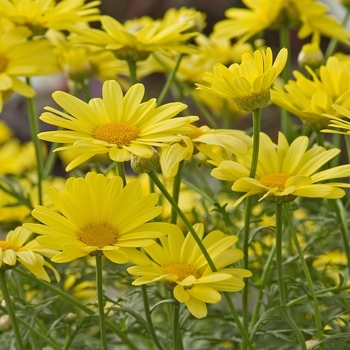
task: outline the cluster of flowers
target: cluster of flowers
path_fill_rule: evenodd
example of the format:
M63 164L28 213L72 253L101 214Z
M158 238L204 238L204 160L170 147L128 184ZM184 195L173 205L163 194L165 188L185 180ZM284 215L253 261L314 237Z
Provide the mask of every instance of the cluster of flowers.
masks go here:
M54 150L66 155L68 172L80 167L93 158L102 156L104 164L116 164L117 175L88 171L84 177L69 177L63 185L49 186L54 181L45 170L41 143L36 148L38 176L33 180L39 189L23 217L23 225L13 228L0 243L0 269L5 270L20 263L41 279L51 281L44 267L51 268L59 280L58 272L44 257L55 263L67 263L85 256L103 256L116 264L130 264L126 271L135 278L133 285L137 286L158 281L165 282L178 302L184 303L193 316L200 319L207 315L207 305L221 301L221 292L236 292L245 288L244 279L251 276L248 265L235 266L248 252L235 247L238 238L217 229L207 233L204 223L194 223L184 231L173 217L169 222L154 220L164 212L156 193L143 194L140 180L125 176L124 162L130 162L135 173L147 173L157 186L157 170L166 182L176 182L185 161L199 156L212 166L211 177L231 183L232 191L244 194L233 203L234 208L249 196L260 195L259 201L268 200L278 203L288 203L299 197L338 199L344 196L349 184L339 180L350 176L350 164L324 167L341 152L335 147L327 149L320 144L311 148L309 136L300 136L290 141L284 131L279 133L277 143L255 126L253 135L248 135L245 131L218 127L216 120L207 118L205 123L198 117L184 114L188 106L181 102L163 103L167 90L158 98L145 99L145 86L137 81L153 73L167 73L169 83L179 86L198 103L205 105L216 118L225 104L232 115L242 115L252 111L256 124L262 107L272 103L299 117L307 128L317 133L350 133L350 124L344 117L350 117L350 58L332 54L324 59L319 48L321 36L327 36L349 45L350 32L328 14L325 6L313 0L243 1L247 9L227 9L227 19L216 24L212 34L206 36L201 32L205 25L205 15L191 8L169 9L162 19L140 18L121 23L109 16L99 14L99 1L67 0L60 1L0 0L0 110L14 92L30 99L35 97L35 91L30 85L30 77L63 72L72 91L81 91L86 94L86 101L72 93L55 91L52 98L61 109L46 107L39 119L56 129L38 133L39 140L61 145ZM308 73L294 72L295 80L275 83L288 62L289 51L284 47L274 56L271 48L251 39L263 30L284 25L296 27L300 40L312 36L309 44L304 46L300 60ZM102 81L102 97L89 98L86 87L92 77ZM94 29L88 25L93 21L100 21L102 29ZM176 199L170 199L174 211L181 215ZM14 173L19 169L0 169L1 174ZM1 189L12 195L7 186L1 185ZM31 218L24 219L32 207Z

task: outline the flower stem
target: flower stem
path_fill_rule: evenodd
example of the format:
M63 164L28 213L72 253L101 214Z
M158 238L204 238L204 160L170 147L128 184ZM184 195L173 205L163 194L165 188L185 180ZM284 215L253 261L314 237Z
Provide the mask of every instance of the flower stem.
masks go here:
M152 180L177 213L184 223L192 236L199 247L209 266L213 272L216 272L217 270L213 262L202 241L198 236L196 232L191 224L176 202L174 200L165 187L159 179L156 173L153 170L148 174ZM232 305L231 311L234 309L233 316L238 327L245 341L248 345L250 349L253 349L248 336L246 329L244 329L236 311L232 303L231 302L230 309ZM224 294L228 301L228 293L224 293Z
M180 190L181 183L182 171L184 163L184 161L181 161L179 164L178 171L174 179L173 184L173 188L172 197L177 204L178 204L179 200ZM170 222L170 223L175 224L177 223L177 213L173 206L171 209Z
M180 312L180 303L178 302L176 302L175 306L174 304L173 323L173 340L174 350L183 350L183 346L180 331L180 324L179 320Z
M39 120L37 114L37 109L35 101L35 98L27 98L27 107L29 122L30 127L31 139L34 145L35 150L35 154L37 166L37 173L38 177L37 181L38 193L38 202L41 206L42 202L42 196L43 198L42 192L43 170L43 161L42 146L41 142L38 138L39 130ZM27 85L30 85L30 79L26 78Z
M252 111L253 123L253 145L251 165L250 172L250 177L255 178L258 162L259 151L260 137L260 130L261 110L262 109L258 108ZM250 223L252 204L252 197L247 197L245 207L243 236L242 249L244 255L242 263L243 263L243 268L248 269L248 253L249 243ZM249 286L247 282L243 288L242 295L242 304L243 322L243 326L248 332L248 327L249 323L248 318L248 302ZM242 345L242 349L247 349L245 344L243 341Z
M127 60L127 64L128 63L130 77L129 78L132 85L136 84L138 82L137 77L136 71L137 71L136 61L132 60Z
M123 182L123 186L125 187L127 182L126 179L125 169L124 164L123 162L117 162L117 166L118 176L120 176L122 178Z
M292 220L291 214L287 202L283 206L285 216L295 246L297 250L302 267L308 286L314 310L314 314L317 331L318 340L322 340L324 338L323 331L322 321L318 303L314 288L312 279L305 259L300 244L298 240ZM320 344L320 350L324 350L324 344Z
M98 301L99 316L100 328L100 335L102 347L103 350L108 350L107 340L106 333L106 325L105 321L104 304L103 289L102 268L102 255L98 253L95 257L96 263L96 285Z
M141 290L144 307L145 316L147 321L148 329L149 333L153 340L156 346L159 350L163 350L163 348L159 341L154 329L153 323L150 312L149 302L147 292L147 288L145 285L141 285Z
M168 76L165 84L157 100L157 104L158 106L162 104L173 82L182 59L184 56L184 54L182 52L178 57L174 67L173 68Z
M21 334L20 334L15 313L14 307L7 287L6 276L6 270L2 268L0 270L0 288L2 292L2 294L6 304L6 308L9 315L11 321L11 325L14 332L15 337L18 349L19 350L24 350Z
M306 350L305 340L300 330L295 322L291 316L288 308L287 307L287 300L283 274L282 248L283 222L283 205L280 203L276 203L276 256L277 272L279 288L280 306L285 307L285 309L283 312L284 317L292 329L301 347L301 349Z
M91 309L77 299L68 294L60 289L56 287L51 283L48 283L42 280L27 272L18 268L13 271L18 273L22 276L36 282L45 288L50 290L57 295L63 300L67 301L69 303L87 314L91 316L95 315L95 311ZM107 319L106 318L106 323L111 330L118 335L121 340L132 350L139 350L133 343L120 329L116 324Z

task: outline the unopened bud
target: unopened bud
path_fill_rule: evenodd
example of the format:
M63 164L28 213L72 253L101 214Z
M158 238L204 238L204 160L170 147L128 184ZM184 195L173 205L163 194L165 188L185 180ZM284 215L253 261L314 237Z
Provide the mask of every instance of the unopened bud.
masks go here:
M3 332L8 331L11 327L11 321L9 315L5 314L0 317L0 331Z
M67 324L72 324L76 321L77 317L77 314L73 313L71 313L71 312L67 314L63 319L63 321Z
M298 62L299 66L305 68L303 67L308 66L313 70L314 70L320 67L323 62L324 55L323 54L318 44L314 43L304 44L298 56Z
M155 169L159 166L159 155L158 151L153 148L152 147L153 153L153 155L149 158L143 158L132 154L131 159L131 167L135 173L148 173Z

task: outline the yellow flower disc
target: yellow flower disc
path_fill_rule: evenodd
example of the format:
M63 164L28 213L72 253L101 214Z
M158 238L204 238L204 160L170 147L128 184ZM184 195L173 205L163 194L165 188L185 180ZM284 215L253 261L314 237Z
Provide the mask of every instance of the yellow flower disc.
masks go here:
M129 146L130 142L138 138L139 131L137 127L131 124L124 122L113 121L99 126L95 129L94 133L94 137L99 140L118 145L118 147L122 148L122 146Z
M166 266L165 266L161 268L164 273L169 274L174 274L178 276L180 282L189 276L193 276L197 279L201 277L201 276L196 269L191 266L183 264L174 264Z
M273 174L268 174L261 177L259 180L264 186L271 188L273 188L277 187L280 192L282 192L285 188L285 184L288 179L290 175L282 173L271 173Z
M185 126L189 127L194 130L194 133L186 135L187 136L191 139L194 139L199 137L203 135L204 133L201 129L191 124L189 124Z
M6 241L0 240L0 249L3 251L10 250L17 251L18 249L18 247L17 246L12 244L12 243Z
M103 224L99 224L84 228L79 234L79 239L84 243L89 246L96 246L100 248L106 246L113 245L117 240L118 236L116 230Z

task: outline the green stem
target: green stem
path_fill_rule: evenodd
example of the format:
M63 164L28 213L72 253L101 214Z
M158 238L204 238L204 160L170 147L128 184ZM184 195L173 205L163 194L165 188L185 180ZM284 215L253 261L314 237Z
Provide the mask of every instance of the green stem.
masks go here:
M108 350L106 331L105 315L104 310L103 284L102 269L102 255L98 253L95 257L96 263L96 285L98 301L99 318L100 326L100 335L102 347L103 350Z
M88 83L89 82L85 81L80 84L81 88L81 90L85 98L85 99L87 102L91 100L92 97L90 91L88 87Z
M314 314L316 326L317 330L318 340L322 340L324 337L323 333L323 329L321 315L314 288L313 283L303 252L296 234L294 224L293 225L291 214L289 208L288 203L283 204L284 212L294 244L297 250L302 267L308 286L314 310ZM320 344L320 350L324 350L324 344Z
M154 328L153 323L151 316L147 292L147 288L145 285L141 285L141 290L144 308L145 316L147 321L148 329L150 335L154 342L156 346L159 350L163 350L163 348L161 344L160 344Z
M167 78L166 83L165 83L161 92L157 100L157 104L158 106L161 105L165 98L171 86L174 81L176 74L182 59L184 56L184 54L182 52L178 57L174 67L173 68Z
M128 63L130 77L129 78L132 85L136 84L138 81L136 72L137 70L136 61L131 60L127 60L127 64Z
M17 320L14 307L7 287L6 274L6 270L2 268L0 270L0 288L2 292L2 294L6 304L6 308L10 318L12 328L14 332L15 337L18 349L19 350L24 350L24 348L21 335L18 327Z
M125 169L124 164L123 162L117 162L117 166L118 176L120 176L122 178L123 182L123 186L125 187L127 182L126 179Z
M14 271L20 274L20 275L29 279L52 291L56 295L60 296L61 299L66 301L77 308L84 312L88 315L93 316L95 315L95 311L91 309L82 303L77 299L51 284L37 278L33 275L18 268L14 270ZM106 319L106 323L111 330L118 335L121 340L132 350L139 350L130 340L120 329L117 325L110 320Z
M148 174L152 180L164 196L175 210L186 226L192 236L199 247L209 266L213 272L216 272L217 270L213 262L202 241L198 236L196 232L191 224L176 202L174 200L162 183L159 179L156 173L153 170ZM234 312L233 315L236 323L244 339L247 343L250 349L253 349L246 331L243 327L238 316L236 312ZM225 296L229 293L224 293ZM234 309L233 303L232 308Z
M272 264L276 249L276 245L274 244L270 251L262 272L260 283L260 286L257 298L256 297L256 302L251 320L250 327L250 329L254 327L254 326L258 320L261 306L263 293L268 276L269 276L270 268Z
M332 201L332 203L340 225L340 230L343 241L343 245L347 259L347 263L348 273L350 273L350 250L349 231L347 221L347 214L345 210L342 202L338 199L339 200Z
M250 171L250 177L255 178L258 162L259 151L260 137L260 130L261 110L262 109L258 108L252 111L253 123L253 144L252 157ZM243 268L247 269L249 264L248 258L249 258L248 252L249 246L250 221L251 217L252 205L252 197L248 197L246 201L244 219L243 240L242 244L243 258ZM248 319L249 317L248 313L249 295L249 286L247 282L243 288L242 295L242 304L243 322L243 326L248 332L249 323ZM242 345L242 349L246 349L246 345L243 341Z
M329 57L333 55L337 47L339 42L338 39L334 38L332 38L329 43L324 57L324 62L326 62ZM348 7L345 15L342 21L343 26L345 27L345 26L348 21L350 14L350 8Z
M178 79L174 76L173 81L175 81L180 87L183 91L186 91L186 93L192 100L208 124L209 127L214 128L218 128L219 126L216 120L212 116L208 110L199 102L197 98L193 92L193 88L186 83ZM155 54L153 54L157 61L164 67L166 71L170 71L170 68Z
M285 309L283 312L284 317L292 329L302 349L306 350L305 340L300 330L291 316L288 308L287 307L287 300L283 274L282 244L283 227L283 207L281 203L277 203L276 206L276 259L278 282L279 286L280 306L285 307Z
M180 324L179 320L180 312L180 304L181 303L177 302L176 303L173 308L174 308L173 317L173 338L174 350L183 350L182 337L181 339L180 328Z
M37 166L37 173L38 177L37 181L38 191L38 201L41 206L42 203L42 197L43 197L42 193L43 171L43 162L42 145L37 135L39 134L39 120L37 114L37 109L35 101L35 98L26 98L29 122L31 137L31 139L34 145L35 150L35 154ZM30 85L30 79L26 77L27 84Z
M172 197L177 204L178 204L179 200L180 192L181 181L183 165L184 165L184 161L181 161L179 164L178 171L174 179L173 184L173 188ZM177 223L177 213L173 206L171 208L170 223L175 224Z

